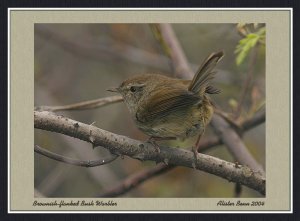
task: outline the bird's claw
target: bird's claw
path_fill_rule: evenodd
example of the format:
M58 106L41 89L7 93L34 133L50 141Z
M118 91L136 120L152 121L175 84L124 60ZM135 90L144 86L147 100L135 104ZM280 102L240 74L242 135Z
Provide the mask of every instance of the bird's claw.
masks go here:
M157 144L153 138L149 138L146 142L147 142L153 145L155 149L156 152L160 153L160 148L158 144Z

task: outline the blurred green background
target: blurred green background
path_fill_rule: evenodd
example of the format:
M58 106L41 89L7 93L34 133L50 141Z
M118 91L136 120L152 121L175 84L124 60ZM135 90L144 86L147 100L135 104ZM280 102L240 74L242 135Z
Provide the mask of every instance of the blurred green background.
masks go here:
M170 63L152 33L148 24L35 24L35 106L47 105L52 106L62 105L114 95L105 89L116 86L129 77L143 72L158 72L172 76L172 69ZM244 103L240 120L252 116L256 104L265 100L265 51L263 47L256 47L257 53L254 62L250 62L249 55L241 65L237 66L235 61L236 57L235 49L242 37L237 30L237 24L171 24L194 71L210 53L221 49L225 50L225 56L218 65L217 69L218 73L213 84L221 90L222 94L210 96L225 112L232 113L240 97L249 68L253 68L253 75L251 87L248 92ZM34 164L35 172L35 188L46 197L95 197L121 182L126 177L144 169L153 167L155 162L142 162L127 157L118 159L109 164L93 168L86 168L60 163L35 153ZM234 197L234 184L216 176L192 169L178 167L170 171L150 179L121 197ZM92 110L59 112L63 115L87 124L95 122L94 126L139 140L145 140L149 138L137 129L124 103L118 103ZM93 149L91 145L85 142L59 134L35 129L35 143L53 152L78 159L95 160L109 155L108 151L101 147ZM245 133L243 139L247 147L257 161L265 167L265 125L263 124ZM228 151L225 146L215 146L204 153L232 162L235 161ZM262 195L244 186L240 197L259 197ZM191 139L184 142L176 141L168 142L171 146L191 147L196 140ZM203 140L214 134L209 126L203 138Z

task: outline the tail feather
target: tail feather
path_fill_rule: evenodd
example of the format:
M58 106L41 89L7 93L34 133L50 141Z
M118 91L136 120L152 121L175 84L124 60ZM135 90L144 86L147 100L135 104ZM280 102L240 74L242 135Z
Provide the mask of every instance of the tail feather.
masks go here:
M214 77L216 73L216 72L211 71L215 68L216 65L221 59L224 55L224 51L213 53L209 56L207 58L202 64L196 73L192 81L189 86L188 90L193 92L196 93L204 94L205 92L208 93L212 92L213 93L217 93L217 89L213 88L215 89L213 91L212 86L209 85L210 79L211 81Z
M206 88L205 93L212 94L219 94L221 91L218 89L210 85L209 84Z

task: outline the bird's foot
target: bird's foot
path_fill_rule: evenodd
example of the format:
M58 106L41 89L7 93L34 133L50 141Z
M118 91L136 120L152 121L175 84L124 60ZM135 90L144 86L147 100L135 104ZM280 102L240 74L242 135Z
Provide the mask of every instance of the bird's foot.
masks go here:
M156 152L160 153L160 148L158 144L156 142L156 138L155 137L151 137L145 142L147 142L153 145L155 149Z
M160 153L160 148L158 144L157 145L156 141L173 140L176 140L176 137L159 137L151 136L146 142L150 143L155 147L156 151L156 152Z

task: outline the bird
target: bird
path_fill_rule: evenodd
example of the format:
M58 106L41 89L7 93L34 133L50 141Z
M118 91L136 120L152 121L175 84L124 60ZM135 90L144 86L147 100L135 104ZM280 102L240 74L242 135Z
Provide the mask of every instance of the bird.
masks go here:
M178 139L183 140L198 135L197 141L192 149L197 160L198 147L200 140L205 131L205 129L211 120L214 110L214 105L209 95L220 93L220 90L214 87L211 82L217 72L214 69L218 62L225 56L223 51L212 53L204 60L195 74L192 80L187 80L169 77L161 74L153 73L144 73L129 78L124 81L117 87L108 89L108 91L120 93L136 125L141 131L150 136L148 141L155 145L158 152L160 151L159 146L155 141Z

